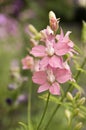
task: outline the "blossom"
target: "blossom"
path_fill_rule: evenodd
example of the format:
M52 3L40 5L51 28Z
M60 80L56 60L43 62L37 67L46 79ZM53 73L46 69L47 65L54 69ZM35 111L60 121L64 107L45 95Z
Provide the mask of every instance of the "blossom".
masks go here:
M23 69L31 69L32 71L34 64L34 62L33 57L32 57L28 55L27 57L26 55L26 57L22 59Z
M49 65L52 67L58 68L56 67L62 68L63 66L63 58L55 53L58 51L53 47L56 45L53 45L57 43L55 43L55 39L53 40L48 40L47 38L45 46L43 45L38 45L32 48L31 52L30 52L33 56L41 58L40 64L41 68L45 68L48 64Z
M71 71L70 70L65 68L63 69L58 69L60 68L56 69L54 67L54 69L50 67L48 68L46 69L48 70L35 72L32 78L33 82L40 85L38 91L38 93L48 90L49 90L50 93L54 95L60 95L60 84L62 84L66 82L67 82L67 81L72 79L71 76Z
M41 57L42 58L40 62L40 66L43 68L47 66L48 64L52 67L56 67L55 68L57 67L62 68L63 64L62 66L63 62L62 57L60 57L56 55L55 56L55 51L52 45L50 44L49 44L46 46L40 45L33 47L31 52L29 52L35 56L35 57L39 57L40 58Z
M68 53L71 54L72 57L72 52L74 52L73 47L74 47L74 43L70 40L69 35L71 33L69 30L65 35L64 37L63 31L61 28L61 34L60 35L56 35L56 38L57 42L58 43L54 44L54 48L57 55L62 56Z

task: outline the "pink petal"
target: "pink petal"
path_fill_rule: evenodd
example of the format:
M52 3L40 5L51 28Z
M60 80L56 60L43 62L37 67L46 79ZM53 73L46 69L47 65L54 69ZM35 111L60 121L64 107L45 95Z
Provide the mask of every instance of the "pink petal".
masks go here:
M50 84L46 83L44 84L39 87L37 92L39 93L45 91L49 89L49 85Z
M61 32L61 34L57 35L56 34L56 39L59 40L63 40L64 34L62 28L60 28Z
M60 56L64 55L70 51L70 46L67 45L67 43L60 42L56 44L54 44L55 53L59 56Z
M44 68L48 65L49 61L49 57L44 57L40 62L40 68Z
M57 69L57 72L55 72L56 78L56 80L60 83L64 83L68 81L69 80L71 80L71 71L66 69Z
M61 30L60 39L58 40L62 40L64 36L63 30L64 29L60 28Z
M67 43L68 42L70 41L69 36L69 34L72 32L68 31L63 38L63 42Z
M45 49L45 47L41 45L40 45L33 47L31 52L29 53L36 57L42 57L46 56Z
M56 95L60 95L60 87L58 83L56 82L51 85L53 86L50 86L49 90L51 94Z
M50 66L55 68L60 67L58 68L63 68L63 62L62 57L60 57L55 55L53 56L49 59L49 64Z
M68 41L68 47L69 45L72 49L74 45L74 44L71 40L69 43Z
M67 34L66 32L65 37L69 38L69 36L71 32L72 31L67 31Z
M36 71L32 77L33 82L41 85L46 82L47 78L46 77L46 73L43 71L38 71L37 73Z

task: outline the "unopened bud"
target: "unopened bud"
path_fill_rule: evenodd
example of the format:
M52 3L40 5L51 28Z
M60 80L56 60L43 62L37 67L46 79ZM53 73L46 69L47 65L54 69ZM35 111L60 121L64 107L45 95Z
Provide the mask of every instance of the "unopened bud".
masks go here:
M40 40L41 36L41 33L37 33L35 37L35 40Z
M49 14L49 19L53 18L56 19L56 16L54 12L52 11L50 11Z
M84 104L86 99L84 98L86 97L82 97L79 101L78 103L79 105L83 105Z
M49 14L49 21L51 29L55 32L56 32L59 26L59 19L61 18L56 19L56 16L54 12L52 11L50 11Z
M79 114L80 110L81 109L77 108L74 110L74 116L77 116Z
M73 101L73 97L71 93L69 92L67 92L67 98L68 100Z
M85 117L84 113L80 112L79 112L78 116L81 118L85 118Z
M80 130L81 129L83 124L81 123L83 122L79 122L78 125L77 123L74 130Z
M28 27L30 31L31 32L35 35L37 35L38 32L34 26L30 24Z
M81 96L81 92L77 92L75 98L76 100L80 98Z
M65 110L65 114L68 121L68 123L70 123L71 117L71 112L69 110Z

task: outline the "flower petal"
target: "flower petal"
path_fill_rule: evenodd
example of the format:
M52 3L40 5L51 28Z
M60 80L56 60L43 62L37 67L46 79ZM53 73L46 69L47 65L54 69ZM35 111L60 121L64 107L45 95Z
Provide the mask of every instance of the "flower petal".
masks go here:
M50 86L49 90L51 94L56 95L60 95L60 87L58 83L56 82L51 85L53 86Z
M60 83L64 83L68 81L69 80L71 80L71 71L67 69L57 69L57 72L55 72L56 78L56 80Z
M40 62L40 69L44 68L48 65L49 61L49 57L44 57Z
M62 57L56 56L55 55L53 56L49 59L49 64L50 66L55 68L60 67L58 68L63 68L63 62Z
M64 55L70 51L70 47L67 43L63 42L58 42L60 43L54 44L55 53L59 56L60 56Z
M56 39L60 41L63 40L64 35L63 30L64 29L60 28L61 33L56 35Z
M49 85L50 84L46 83L44 84L39 87L37 92L39 93L45 91L49 89Z
M33 82L41 85L46 82L47 78L46 73L43 71L38 71L37 73L36 71L32 77Z
M38 46L33 47L31 52L29 53L36 57L42 57L46 56L45 49L46 48L42 45L38 45Z

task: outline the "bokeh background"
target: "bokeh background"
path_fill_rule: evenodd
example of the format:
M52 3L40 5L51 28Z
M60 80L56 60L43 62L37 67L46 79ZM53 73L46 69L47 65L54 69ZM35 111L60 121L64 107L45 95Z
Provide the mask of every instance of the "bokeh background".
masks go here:
M81 37L82 35L82 20L86 21L86 0L0 0L0 130L22 130L18 122L20 121L26 123L27 123L27 108L28 96L29 92L28 92L30 71L24 71L22 70L21 59L28 54L27 48L28 48L30 43L29 40L29 36L27 32L28 28L28 24L33 24L39 31L47 26L49 21L48 20L48 14L50 10L53 10L58 18L61 18L60 24L65 32L69 30L72 31L71 38L77 46L81 48L81 56L79 56L79 65L83 61L85 56L86 56L85 47L82 50L84 44ZM32 121L34 125L34 129L39 119L45 105L45 102L41 99L40 99L38 94L36 92L38 87L33 85L32 88L33 93L32 94L32 110L31 108ZM57 124L58 126L58 130L67 130L66 123L67 123L64 115L64 111L62 107L54 118L48 129L49 130L53 130L51 129L57 130ZM86 75L82 74L78 82L85 90L86 88L86 78L85 80ZM52 113L53 108L51 107L57 105L54 103L50 103L49 109L49 113ZM84 125L83 130L86 130L85 123L86 123L84 120ZM49 115L47 113L46 120L49 119ZM73 73L75 73L75 70L73 70Z

